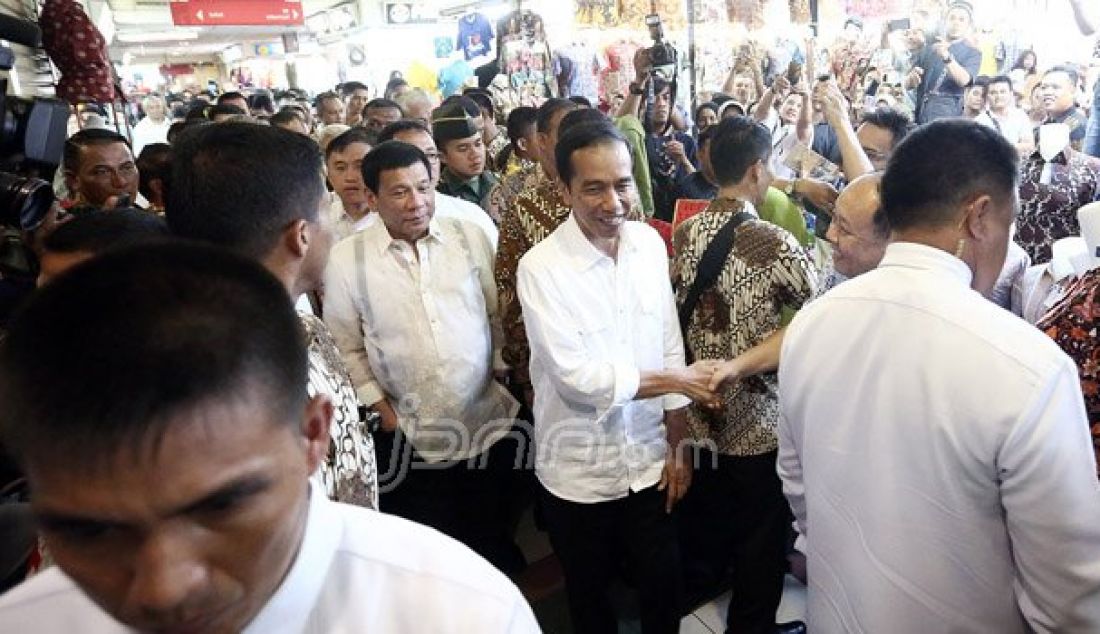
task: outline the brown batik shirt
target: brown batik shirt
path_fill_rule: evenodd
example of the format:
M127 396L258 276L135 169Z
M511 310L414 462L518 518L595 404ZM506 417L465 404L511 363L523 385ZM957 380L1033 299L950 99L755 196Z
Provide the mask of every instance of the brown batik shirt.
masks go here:
M1042 264L1051 261L1053 243L1062 238L1080 235L1077 211L1083 206L1100 198L1100 160L1075 151L1067 150L1057 155L1050 161L1051 171L1049 184L1041 181L1045 163L1037 151L1021 163L1019 191L1020 207L1017 215L1015 240L1029 255L1033 264Z
M756 216L750 204L719 197L703 212L679 225L674 236L675 258L672 269L677 289L677 303L682 305L696 277L701 257L718 232L732 217L743 209L753 212L753 217L736 228L733 248L715 284L702 293L687 327L684 342L696 360L735 358L763 341L784 325L785 316L798 309L814 294L818 275L801 245L789 232ZM719 453L736 456L753 456L776 450L779 411L776 373L767 373L741 380L721 394L724 408L716 413L693 406L689 415L689 429L694 440L715 442Z

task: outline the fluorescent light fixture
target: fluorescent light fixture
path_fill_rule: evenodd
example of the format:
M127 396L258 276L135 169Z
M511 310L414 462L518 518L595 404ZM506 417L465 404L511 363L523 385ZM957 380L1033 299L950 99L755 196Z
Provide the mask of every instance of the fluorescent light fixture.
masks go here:
M165 42L195 40L199 39L199 33L198 29L175 28L169 31L135 32L122 32L116 33L116 39L121 42L126 43L142 43Z

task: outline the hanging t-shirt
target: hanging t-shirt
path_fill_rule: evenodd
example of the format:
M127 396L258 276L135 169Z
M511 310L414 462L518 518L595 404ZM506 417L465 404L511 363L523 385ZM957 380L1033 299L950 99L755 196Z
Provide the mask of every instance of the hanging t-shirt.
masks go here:
M474 72L470 65L464 60L457 60L442 69L441 69L438 75L438 84L441 95L445 98L457 93L461 91L467 80L474 76Z
M457 49L462 50L466 60L489 54L491 50L491 44L494 34L488 19L480 13L472 13L459 18L458 25Z
M598 55L583 45L574 45L557 51L554 55L554 72L559 81L560 95L564 97L575 96L581 96L585 97L594 104L598 102L599 96L599 87L598 80L600 71L607 65L600 60Z

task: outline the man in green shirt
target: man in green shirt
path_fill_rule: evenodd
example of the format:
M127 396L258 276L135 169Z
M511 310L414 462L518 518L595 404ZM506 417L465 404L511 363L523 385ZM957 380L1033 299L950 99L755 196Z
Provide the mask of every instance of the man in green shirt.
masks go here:
M474 111L478 111L477 105L467 98L459 98L440 106L432 114L432 134L441 154L441 160L444 165L437 191L479 205L498 225L500 220L499 211L493 203L490 195L499 178L486 168L486 151L477 119L471 114L463 101L470 101Z

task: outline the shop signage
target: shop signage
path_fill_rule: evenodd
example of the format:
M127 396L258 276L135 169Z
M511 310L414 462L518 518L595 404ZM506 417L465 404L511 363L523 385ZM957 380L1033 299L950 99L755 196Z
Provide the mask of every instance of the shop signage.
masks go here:
M304 25L304 17L301 0L171 0L170 6L173 22L177 26L237 26Z
M427 2L412 2L410 3L385 3L385 14L386 22L392 24L426 24L439 22L439 11Z

